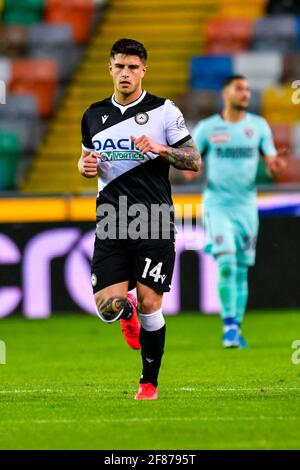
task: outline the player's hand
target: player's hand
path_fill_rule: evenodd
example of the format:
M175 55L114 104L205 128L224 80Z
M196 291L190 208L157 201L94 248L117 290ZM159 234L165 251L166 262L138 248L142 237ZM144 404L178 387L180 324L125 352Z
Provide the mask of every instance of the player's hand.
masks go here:
M85 157L83 158L82 163L82 170L85 177L91 178L97 176L98 172L97 162L99 157L98 153L94 151L93 151Z
M286 160L281 157L277 156L279 157L267 157L265 162L267 168L271 175L275 177L276 176L280 174L286 169L287 165L287 164Z
M162 144L158 144L149 137L145 135L140 136L142 137L137 138L133 136L130 137L133 142L134 142L135 146L140 152L144 154L148 152L151 152L159 155L161 150L162 150L163 145Z

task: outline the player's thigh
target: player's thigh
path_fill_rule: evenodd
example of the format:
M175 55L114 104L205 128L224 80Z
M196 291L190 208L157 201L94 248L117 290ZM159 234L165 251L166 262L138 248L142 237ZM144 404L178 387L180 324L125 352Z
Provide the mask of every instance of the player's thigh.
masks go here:
M133 277L132 260L132 255L126 247L126 244L118 240L101 240L95 237L94 251L91 266L92 275L91 279L94 295L100 292L116 291L118 285L128 286L128 282ZM122 292L124 292L124 288L122 286Z
M248 266L252 266L255 264L256 250L256 246L259 226L259 222L258 215L256 207L252 208L246 209L237 214L236 227L237 262L240 264Z
M230 212L222 208L216 207L205 210L204 221L206 239L204 251L213 255L217 256L223 253L236 253L236 247L234 231L234 226Z
M94 294L94 298L96 305L97 305L108 302L112 299L117 298L127 298L128 289L129 285L129 281L125 281L115 284L111 285L105 288L98 291Z
M137 291L137 295L138 307L139 311L146 314L150 314L159 311L162 305L163 292L159 292L148 286L139 282L138 281L136 287Z
M156 240L152 239L135 241L134 246L134 275L137 282L152 289L156 292L162 293L170 291L175 259L175 242L174 237L170 239L164 239Z

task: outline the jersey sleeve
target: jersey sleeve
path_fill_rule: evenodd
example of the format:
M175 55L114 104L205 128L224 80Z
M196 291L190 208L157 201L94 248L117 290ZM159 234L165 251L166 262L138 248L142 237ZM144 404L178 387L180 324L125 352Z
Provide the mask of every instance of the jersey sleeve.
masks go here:
M260 152L265 156L276 156L277 154L272 135L271 129L266 120L262 118L261 117L260 127L261 131L261 135L259 147Z
M205 123L201 120L195 127L192 134L194 142L197 147L199 152L202 154L207 150L208 146L208 138Z
M169 145L176 148L182 145L186 142L191 139L190 134L186 126L184 118L180 110L174 103L169 100L166 100L165 107L165 122L166 138Z
M88 152L90 152L94 150L93 141L92 143L91 137L89 132L87 115L87 111L84 112L81 123L82 141L82 149Z

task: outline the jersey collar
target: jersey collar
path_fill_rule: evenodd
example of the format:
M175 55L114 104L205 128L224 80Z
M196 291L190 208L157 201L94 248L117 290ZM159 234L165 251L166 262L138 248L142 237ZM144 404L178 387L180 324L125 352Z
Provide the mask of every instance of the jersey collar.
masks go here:
M112 95L111 101L113 105L119 108L122 114L124 114L126 110L140 103L145 97L147 92L144 90L139 98L131 103L130 103L127 105L122 105L115 100L115 94Z

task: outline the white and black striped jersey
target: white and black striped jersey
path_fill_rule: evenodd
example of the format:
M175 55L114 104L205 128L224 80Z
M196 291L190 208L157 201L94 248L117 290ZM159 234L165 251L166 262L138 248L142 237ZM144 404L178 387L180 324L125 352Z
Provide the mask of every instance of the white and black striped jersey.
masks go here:
M125 106L116 102L114 96L93 104L85 111L82 120L82 148L86 151L96 150L99 154L98 164L99 169L97 206L103 203L113 204L118 209L119 196L127 196L128 205L137 204L144 204L149 211L151 204L163 204L172 205L171 190L168 177L169 171L169 163L159 156L152 153L142 154L131 141L130 136L138 138L143 135L147 135L159 144L166 144L173 147L178 147L188 141L191 137L186 127L182 113L170 100L155 96L144 91L139 99Z

